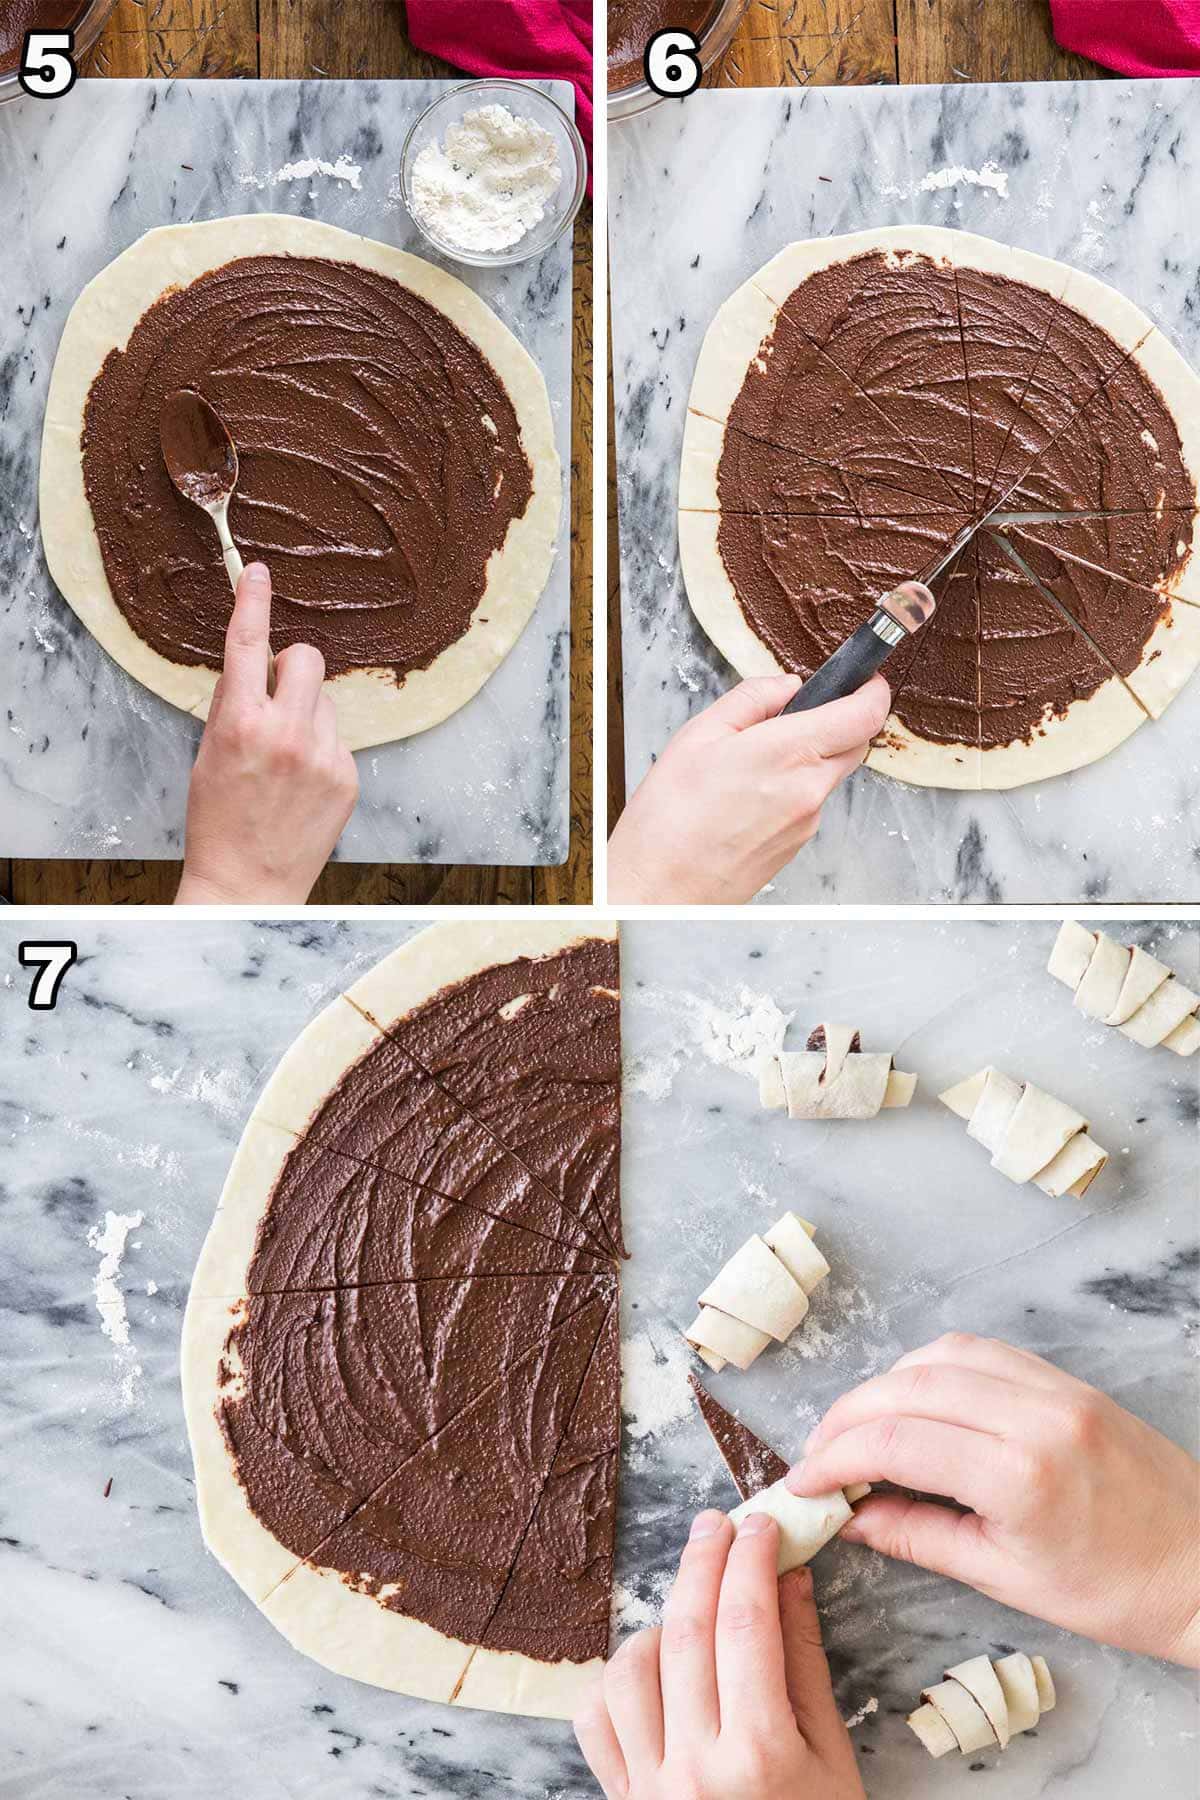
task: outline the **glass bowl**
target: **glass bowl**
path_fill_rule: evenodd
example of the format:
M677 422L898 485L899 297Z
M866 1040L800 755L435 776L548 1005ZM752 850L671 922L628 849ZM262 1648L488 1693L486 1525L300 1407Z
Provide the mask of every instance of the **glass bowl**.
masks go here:
M99 38L116 4L116 0L81 0L80 13L75 26L75 64L81 71L84 60ZM23 97L23 93L16 70L0 74L0 104Z
M541 255L573 224L587 188L587 159L583 141L571 118L557 103L538 88L527 83L502 79L484 79L464 84L443 95L420 114L410 130L403 146L400 171L401 194L416 229L442 256L470 266L484 268L510 265ZM471 250L444 238L417 215L413 207L412 174L416 158L429 143L443 141L447 129L469 112L489 104L502 105L515 115L529 118L549 132L556 142L562 177L558 188L548 201L542 219L515 243L495 251Z
M706 73L728 48L750 0L721 0L700 38L699 60ZM610 122L631 117L661 103L667 97L658 94L642 80L618 89L609 90L607 97L607 116Z

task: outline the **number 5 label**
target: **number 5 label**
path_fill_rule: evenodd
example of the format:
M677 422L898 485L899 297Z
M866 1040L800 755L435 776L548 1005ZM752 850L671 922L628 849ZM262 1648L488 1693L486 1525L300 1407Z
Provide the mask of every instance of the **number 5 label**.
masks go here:
M31 30L26 33L19 73L19 86L31 97L53 99L65 95L74 86L77 76L74 60L74 30L45 31Z
M648 41L644 58L645 79L650 88L661 96L679 98L689 95L699 84L702 72L699 56L699 42L693 33L682 29L670 28L656 32Z
M31 1010L51 1010L55 1007L61 982L67 971L78 958L77 945L72 941L23 941L17 949L21 966L37 968L37 972L30 991L28 1004Z

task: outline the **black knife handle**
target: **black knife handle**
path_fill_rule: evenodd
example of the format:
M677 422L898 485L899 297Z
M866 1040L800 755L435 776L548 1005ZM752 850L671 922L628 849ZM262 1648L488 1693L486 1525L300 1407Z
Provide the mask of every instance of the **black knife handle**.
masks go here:
M888 658L895 646L884 640L868 622L858 628L805 682L793 699L782 710L782 715L807 711L855 692L866 683Z

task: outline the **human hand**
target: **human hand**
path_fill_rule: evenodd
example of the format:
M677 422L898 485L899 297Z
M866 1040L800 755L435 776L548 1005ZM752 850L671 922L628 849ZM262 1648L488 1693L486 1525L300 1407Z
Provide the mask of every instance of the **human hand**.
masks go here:
M726 1515L707 1511L696 1518L660 1628L639 1632L617 1651L575 1722L576 1736L607 1800L798 1800L865 1800L849 1737L837 1711L807 1568L776 1579L778 1527L766 1514L749 1513L736 1536Z
M643 904L739 904L749 901L816 834L823 804L836 786L862 763L890 708L890 689L878 674L854 694L804 713L776 716L803 684L795 675L745 680L681 728L633 795L610 839L608 897L611 902Z
M813 1494L848 1483L883 1480L952 1498L973 1510L962 1514L926 1501L876 1494L861 1503L840 1536L968 1584L1004 1603L1104 1643L1200 1665L1200 1468L1187 1453L1107 1397L1034 1355L991 1339L951 1332L845 1395L832 1407L806 1445L804 1460L786 1478L795 1493Z
M333 703L323 690L324 662L319 650L301 643L284 649L276 659L275 691L269 695L271 584L266 567L251 563L241 578L226 637L224 671L217 684L189 787L184 868L175 904L304 903L358 800L358 779L353 757L339 740Z

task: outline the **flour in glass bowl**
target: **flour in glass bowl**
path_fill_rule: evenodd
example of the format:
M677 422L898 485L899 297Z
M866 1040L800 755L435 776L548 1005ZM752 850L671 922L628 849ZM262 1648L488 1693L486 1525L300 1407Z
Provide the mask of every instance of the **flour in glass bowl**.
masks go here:
M412 208L419 221L439 239L473 252L501 251L516 244L543 219L547 204L561 184L562 174L555 137L534 120L514 114L501 104L488 104L467 113L446 131L444 142L427 144L418 154L412 167Z

